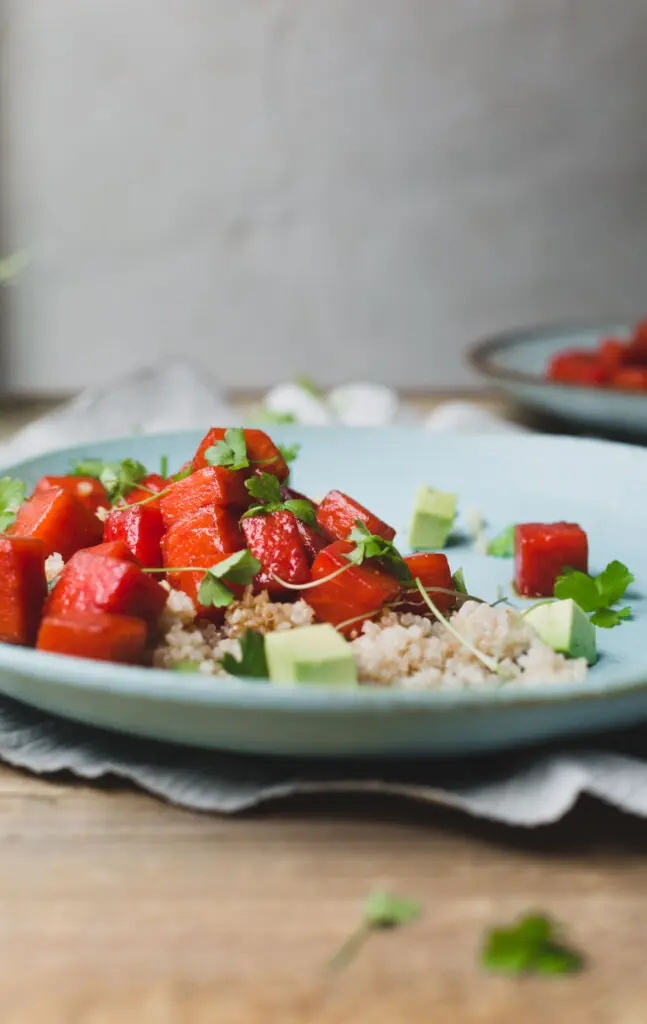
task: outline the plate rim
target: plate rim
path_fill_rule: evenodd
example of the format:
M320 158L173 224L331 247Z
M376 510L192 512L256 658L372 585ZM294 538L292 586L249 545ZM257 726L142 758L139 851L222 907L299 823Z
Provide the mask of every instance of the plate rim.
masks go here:
M481 376L500 384L519 384L559 391L566 395L570 393L607 394L621 395L635 404L647 404L647 394L620 388L599 388L584 384L550 380L537 374L500 366L494 362L496 355L510 348L533 343L539 337L553 334L572 335L594 331L601 334L608 330L629 329L641 318L619 317L615 319L606 318L599 320L566 319L532 324L508 328L482 336L467 347L465 356L469 366Z

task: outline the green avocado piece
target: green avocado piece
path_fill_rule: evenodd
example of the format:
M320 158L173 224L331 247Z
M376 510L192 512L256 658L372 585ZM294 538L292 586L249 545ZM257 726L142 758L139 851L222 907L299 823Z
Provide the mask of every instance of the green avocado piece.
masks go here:
M318 624L289 630L268 633L265 638L265 649L270 681L274 683L320 684L343 687L357 686L357 673L355 660L351 646L331 624Z
M412 549L438 549L444 546L451 530L456 516L456 495L439 491L424 485L419 488L416 496L409 536L409 544Z
M589 664L594 664L597 660L595 627L586 615L572 598L537 605L525 614L524 618L536 630L543 642L557 652L573 658L585 657Z

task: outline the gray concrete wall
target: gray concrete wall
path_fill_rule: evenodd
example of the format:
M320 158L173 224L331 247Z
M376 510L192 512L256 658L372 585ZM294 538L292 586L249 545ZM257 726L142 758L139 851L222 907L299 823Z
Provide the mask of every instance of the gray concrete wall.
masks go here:
M477 334L521 320L647 310L647 77L643 71L647 40L647 0L143 0L4 0L2 39L4 238L6 248L28 247L31 261L10 296L9 383L16 389L68 390L163 353L187 351L208 359L227 384L263 386L301 369L328 383L366 375L402 385L441 387L471 383L461 364L463 346Z

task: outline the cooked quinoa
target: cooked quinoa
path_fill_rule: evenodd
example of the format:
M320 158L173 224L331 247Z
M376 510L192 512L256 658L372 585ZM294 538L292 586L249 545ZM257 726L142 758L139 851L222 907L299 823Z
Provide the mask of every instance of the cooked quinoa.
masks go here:
M378 622L367 622L351 643L356 658L360 683L411 689L451 689L476 687L510 680L533 683L580 681L586 676L587 667L584 659L567 659L544 644L532 628L511 609L468 600L451 618L452 626L483 654L499 658L503 674L493 673L441 624L417 615L385 612ZM162 640L154 652L153 663L156 667L171 668L178 662L191 661L206 675L225 675L218 661L226 651L239 656L238 638L248 629L264 633L301 627L313 623L313 611L304 600L288 603L272 602L266 591L255 596L249 587L242 600L233 602L226 610L222 627L197 618L192 600L180 591L170 591L162 622Z

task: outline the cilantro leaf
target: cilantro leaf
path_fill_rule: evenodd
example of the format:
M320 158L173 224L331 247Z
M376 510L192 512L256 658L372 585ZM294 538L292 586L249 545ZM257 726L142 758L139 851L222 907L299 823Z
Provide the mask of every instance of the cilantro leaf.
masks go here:
M624 595L629 585L634 581L635 577L622 562L615 560L608 564L602 572L594 577L578 570L566 569L556 581L553 594L559 599L572 598L584 612L589 613L591 622L601 628L613 628L632 616L630 606L619 609L612 608Z
M530 973L541 974L562 974L573 973L581 969L584 962L581 954L560 941L555 924L546 915L532 914L523 918L508 928L496 928L488 932L481 956L482 964L487 970L514 975Z
M276 476L262 471L261 475L256 475L245 481L245 486L251 496L263 502L280 505L282 505L280 484Z
M617 611L611 608L607 608L597 611L591 616L590 621L595 625L601 628L612 628L617 625L620 625L622 621L631 618L631 610L628 606Z
M227 557L206 571L198 590L198 600L202 606L225 607L232 603L234 599L234 595L230 588L225 585L225 580L235 584L248 585L261 568L261 562L254 557L248 549L243 549Z
M254 419L260 422L274 423L279 424L290 424L298 422L296 415L290 412L274 411L263 406L257 413Z
M345 940L328 964L329 970L337 970L348 965L351 960L374 930L392 929L412 923L421 915L421 907L417 901L403 897L395 896L383 890L374 890L365 900L360 924Z
M297 518L310 525L316 525L317 522L315 509L310 501L306 499L288 499L283 503L283 507L288 511L292 512Z
M204 456L208 465L215 466L221 466L233 470L240 470L249 466L249 460L243 428L227 428L223 439L206 449Z
M241 652L241 656L239 660L229 653L225 653L221 659L221 665L230 675L241 676L258 679L268 679L268 671L265 653L265 644L263 635L255 631L247 629L239 640Z
M0 532L4 532L15 521L17 512L25 500L26 496L26 486L24 482L18 479L7 477L0 478Z
M96 478L103 484L106 489L109 499L113 504L126 496L142 480L149 474L146 467L139 461L128 458L120 462L107 462L97 459L87 459L73 463L73 475L90 476Z
M83 476L87 476L99 479L105 465L104 461L99 459L87 459L77 461L72 464L73 468L73 475Z
M376 890L367 897L364 906L364 920L367 926L374 928L392 928L410 923L417 919L421 913L421 908L418 902L408 898L395 896L385 891Z
M467 594L468 593L465 582L463 569L459 568L452 576L452 581L454 588L457 593Z
M514 556L514 548L515 526L511 525L503 530L487 544L487 554L494 557L508 558Z
M347 540L355 545L353 550L343 556L355 565L361 565L364 560L373 558L380 562L383 567L401 582L412 582L412 576L408 565L392 542L386 540L378 535L372 534L364 522L356 518L354 527L348 535Z
M301 446L298 442L290 446L280 444L277 446L286 463L290 463L296 459L300 450Z
M554 596L561 600L571 598L586 612L593 612L600 608L600 594L594 579L587 574L578 570L566 569L562 575L557 578L554 588Z
M604 570L595 578L596 585L606 606L611 606L623 597L627 589L635 580L634 576L623 563L615 560L608 564Z
M312 396L320 399L324 398L324 392L309 375L302 374L295 378L295 383Z

